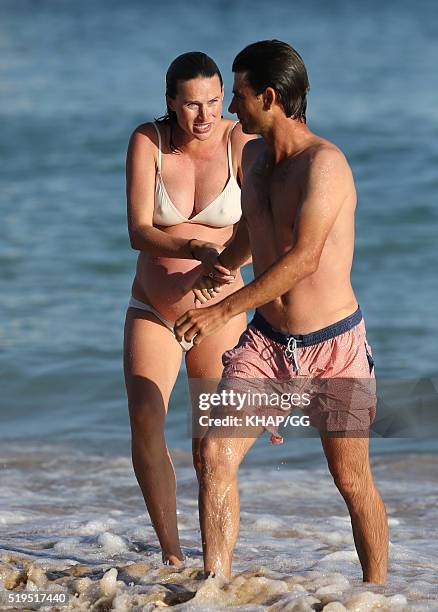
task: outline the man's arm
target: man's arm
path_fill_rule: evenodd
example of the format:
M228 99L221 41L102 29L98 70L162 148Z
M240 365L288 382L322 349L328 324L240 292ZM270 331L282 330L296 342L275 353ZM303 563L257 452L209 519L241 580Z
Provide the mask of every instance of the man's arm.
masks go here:
M237 227L235 234L230 242L218 257L218 263L228 270L236 270L239 268L250 258L251 254L248 230L247 223L243 215L242 216Z
M187 340L197 335L196 343L223 326L229 319L238 314L265 304L293 289L296 284L317 270L321 254L330 231L342 207L352 181L350 169L342 153L332 147L324 147L315 154L309 173L307 189L303 196L303 200L298 217L295 222L295 244L290 250L255 280L244 287L213 306L195 311L189 311L177 320L175 330L178 337L185 335Z

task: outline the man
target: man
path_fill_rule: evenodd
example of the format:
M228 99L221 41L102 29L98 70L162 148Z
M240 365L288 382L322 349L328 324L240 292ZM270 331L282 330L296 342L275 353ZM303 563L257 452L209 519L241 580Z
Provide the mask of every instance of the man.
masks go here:
M260 134L263 138L247 143L244 153L246 175L242 192L243 216L234 240L220 255L219 264L230 270L237 268L252 252L255 281L213 306L189 311L175 323L176 336L199 343L206 336L218 330L233 316L256 307L257 313L236 348L224 354L223 382L229 379L296 379L325 377L329 379L373 379L373 364L362 318L350 281L354 244L354 216L356 197L353 178L345 157L336 146L311 132L306 124L306 95L309 86L305 66L299 54L286 43L274 40L254 43L238 54L233 63L234 81L233 97L229 110L237 114L245 133ZM368 435L363 435L373 417L372 411L366 411L368 423L356 414L352 405L349 423L358 423L357 427L345 426L338 419L340 412L335 410L322 413L325 426L321 438L329 469L350 513L355 544L362 567L364 582L386 583L388 538L385 508L372 478L368 454ZM239 528L239 501L237 475L240 462L263 430L260 426L251 438L215 435L215 429L209 431L202 444L204 467L200 485L200 515L206 572L220 572L230 577L232 556ZM198 292L203 301L212 291L211 287Z

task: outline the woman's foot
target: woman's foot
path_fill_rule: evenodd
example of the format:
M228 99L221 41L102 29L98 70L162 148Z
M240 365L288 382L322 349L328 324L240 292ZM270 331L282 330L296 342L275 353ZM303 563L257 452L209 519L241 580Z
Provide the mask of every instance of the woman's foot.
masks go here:
M181 552L180 557L176 555L162 553L162 556L163 564L169 566L181 567L184 563L184 557Z

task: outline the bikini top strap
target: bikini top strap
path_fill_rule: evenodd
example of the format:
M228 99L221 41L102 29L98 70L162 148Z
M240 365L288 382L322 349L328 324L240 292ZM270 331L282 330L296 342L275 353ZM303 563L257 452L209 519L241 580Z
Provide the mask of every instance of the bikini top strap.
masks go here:
M233 169L232 158L231 134L238 122L237 120L232 126L229 131L228 136L228 144L227 148L228 160L229 169L230 177L234 175Z
M160 131L156 122L153 122L153 125L157 133L158 139L158 170L161 174L161 167L162 147L162 143Z

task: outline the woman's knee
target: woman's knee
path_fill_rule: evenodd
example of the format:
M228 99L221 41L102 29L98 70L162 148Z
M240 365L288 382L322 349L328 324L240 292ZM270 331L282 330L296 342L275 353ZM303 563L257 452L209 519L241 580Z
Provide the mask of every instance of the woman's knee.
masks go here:
M153 435L159 433L163 433L166 413L166 406L162 403L160 404L152 403L144 399L139 400L130 400L128 403L131 428L132 435L135 436L148 437L149 434Z
M151 415L142 414L139 412L130 417L131 427L131 435L133 444L140 442L142 446L149 446L151 449L158 444L161 445L164 443L164 420L159 418L155 418Z
M159 424L156 419L145 411L136 409L130 412L130 417L131 433L133 437L139 436L145 439L149 434L152 435L158 431L163 430L163 425Z
M200 451L201 444L201 440L197 439L192 439L192 454L193 464L198 480L199 480L201 473L202 464L201 457L201 449Z
M128 393L128 404L131 426L135 431L140 430L142 431L164 426L164 422L167 409L167 400L156 384L152 381L140 377L136 377L131 380L130 387Z
M167 460L168 451L164 434L164 419L160 413L143 404L141 405L130 406L131 440L131 450L134 467L140 462L139 464L143 470L149 467L156 467L157 463Z

